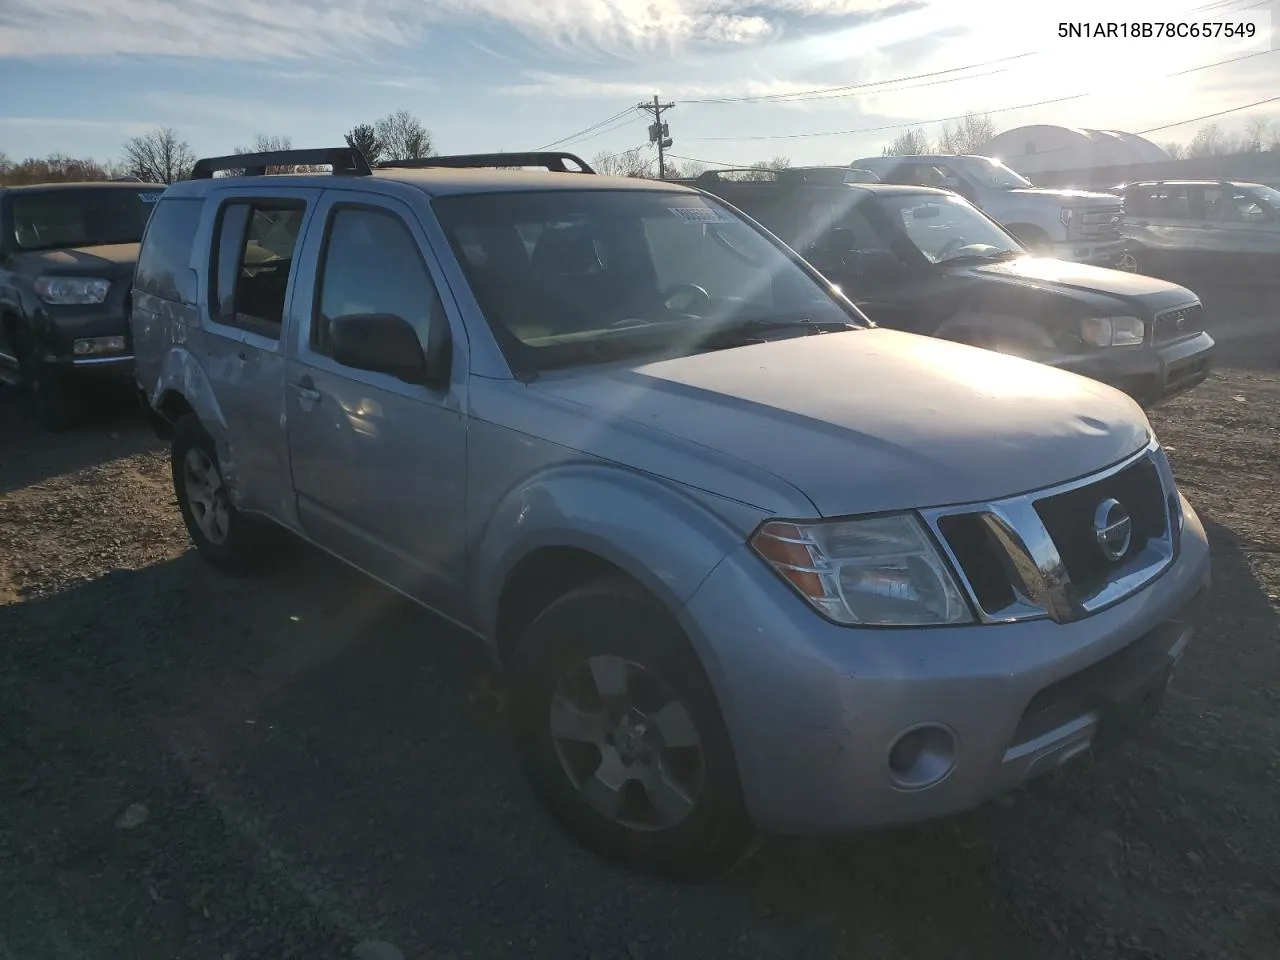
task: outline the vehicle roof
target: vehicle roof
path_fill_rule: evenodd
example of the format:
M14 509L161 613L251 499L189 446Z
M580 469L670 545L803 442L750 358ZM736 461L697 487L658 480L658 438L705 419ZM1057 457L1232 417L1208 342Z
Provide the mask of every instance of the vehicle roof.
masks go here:
M905 184L869 183L850 182L826 184L800 183L790 183L775 181L721 181L714 186L741 189L777 189L795 191L829 190L834 191L858 191L875 195L907 195L930 194L946 197L956 196L952 191L930 187Z
M978 155L932 154L916 155L908 154L877 157L870 157L857 160L851 166L856 167L866 164L883 164L887 162L900 162L904 161L923 162L938 162L962 160L980 160L986 162L990 162L992 158Z
M461 169L440 167L436 168L375 168L371 176L334 176L328 173L285 174L245 177L222 177L178 182L168 189L172 195L203 194L209 190L234 184L256 186L277 185L281 187L320 186L340 187L380 181L406 184L420 189L432 196L491 193L581 190L620 190L693 192L678 184L665 181L589 174L483 168Z
M1199 179L1179 179L1145 179L1122 184L1123 187L1145 186L1159 184L1181 186L1215 185L1226 184L1236 187L1255 188L1265 186L1256 182L1207 178Z
M0 191L29 192L52 192L67 190L88 188L111 189L128 189L135 190L149 188L153 190L166 188L165 184L153 184L135 181L75 181L61 182L9 185L0 185Z

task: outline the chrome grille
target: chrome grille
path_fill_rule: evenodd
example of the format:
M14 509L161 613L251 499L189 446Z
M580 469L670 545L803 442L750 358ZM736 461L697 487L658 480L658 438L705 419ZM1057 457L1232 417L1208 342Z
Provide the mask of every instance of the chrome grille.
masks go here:
M1154 326L1154 343L1161 343L1194 335L1204 331L1204 310L1202 304L1196 303L1174 310L1161 313L1156 316Z
M936 533L984 622L1006 622L1042 618L1063 622L1079 619L1132 595L1160 575L1174 559L1175 541L1171 511L1178 509L1176 488L1164 453L1154 441L1146 449L1118 465L1075 482L994 502L924 511L924 517ZM1095 515L1100 505L1114 498L1126 509L1132 523L1128 548L1114 561L1105 556L1096 537Z
M1086 208L1077 213L1078 232L1081 236L1099 240L1118 239L1121 235L1121 229L1123 218L1123 205L1118 203L1110 205Z

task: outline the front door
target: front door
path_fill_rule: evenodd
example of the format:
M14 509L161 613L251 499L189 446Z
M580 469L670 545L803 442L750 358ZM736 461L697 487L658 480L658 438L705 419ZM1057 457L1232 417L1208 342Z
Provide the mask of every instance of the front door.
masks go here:
M307 258L318 267L287 372L286 411L290 456L300 522L312 540L399 590L452 617L462 613L465 555L466 420L464 415L465 339L451 303L446 314L443 281L414 211L395 199L330 189L321 200ZM350 314L394 314L413 324L424 350L442 326L452 327L455 373L449 386L436 390L385 374L344 367L329 354L328 319Z

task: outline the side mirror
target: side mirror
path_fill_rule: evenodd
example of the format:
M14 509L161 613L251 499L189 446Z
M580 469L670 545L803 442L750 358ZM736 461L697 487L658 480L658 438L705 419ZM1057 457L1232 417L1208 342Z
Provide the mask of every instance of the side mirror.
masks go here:
M333 359L344 366L392 375L405 382L430 386L447 383L449 374L447 330L435 339L443 345L425 354L415 330L407 320L392 314L353 314L332 318L329 322L329 334Z

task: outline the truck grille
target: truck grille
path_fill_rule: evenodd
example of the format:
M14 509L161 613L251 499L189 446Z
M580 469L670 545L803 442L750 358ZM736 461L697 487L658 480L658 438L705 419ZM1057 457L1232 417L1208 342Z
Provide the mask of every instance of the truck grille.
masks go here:
M1162 343L1198 334L1204 330L1204 310L1201 304L1197 303L1179 309L1161 313L1156 316L1154 327L1154 343Z
M1098 240L1120 239L1123 216L1123 205L1118 203L1110 205L1086 208L1078 213L1078 229L1080 236Z
M1176 491L1162 451L1154 444L1140 455L1119 467L1061 487L983 505L926 511L925 515L945 545L984 621L997 622L1045 617L1064 622L1083 617L1141 589L1173 562L1174 540L1170 511L1176 508ZM1128 547L1114 560L1102 548L1095 522L1100 507L1114 499L1130 518Z

